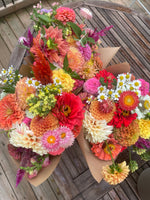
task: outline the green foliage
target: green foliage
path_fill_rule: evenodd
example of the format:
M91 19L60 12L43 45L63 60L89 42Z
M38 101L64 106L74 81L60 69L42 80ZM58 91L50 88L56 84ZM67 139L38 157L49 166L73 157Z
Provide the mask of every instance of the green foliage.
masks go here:
M71 22L67 22L68 25L71 26L71 27L73 31L77 37L77 38L81 38L80 37L82 33L82 32L79 26L78 27L75 23Z
M145 161L149 161L150 159L150 150L146 152L141 155L141 159Z
M106 86L107 87L108 86L108 82L105 83L104 80L103 76L102 78L101 76L100 80L99 80L102 86Z
M129 166L130 170L132 173L138 169L138 163L134 160L130 160Z

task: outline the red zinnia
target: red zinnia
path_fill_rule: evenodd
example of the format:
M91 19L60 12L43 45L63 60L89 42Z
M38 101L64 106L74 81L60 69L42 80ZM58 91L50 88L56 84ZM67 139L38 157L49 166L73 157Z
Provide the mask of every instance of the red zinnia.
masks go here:
M53 108L53 112L58 119L59 120L59 124L63 126L66 126L72 130L76 124L80 126L82 121L84 117L83 105L79 97L77 96L72 93L63 93L61 97L60 95L57 99L57 103L54 109Z
M14 94L9 94L5 96L0 102L0 128L6 130L10 130L8 129L12 128L12 125L17 122L20 123L21 123L24 117L24 111L22 111L18 104L16 100L16 95Z
M116 79L117 81L117 79L112 73L108 72L104 69L100 71L99 70L99 74L98 72L95 77L98 79L103 78L104 78L104 82L107 83L108 83L108 89L111 89L113 85L112 86L113 80L114 79Z
M120 128L123 124L125 127L129 126L130 123L137 118L137 114L136 113L132 114L131 113L130 111L126 111L120 108L119 104L117 102L116 104L116 112L114 112L114 114L113 118L108 124L108 125L112 125L117 128Z

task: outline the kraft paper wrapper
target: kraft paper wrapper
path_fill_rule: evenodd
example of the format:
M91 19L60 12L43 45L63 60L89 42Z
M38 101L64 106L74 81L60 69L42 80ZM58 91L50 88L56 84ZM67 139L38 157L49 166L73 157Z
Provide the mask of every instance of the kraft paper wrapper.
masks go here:
M99 183L102 179L102 170L103 166L112 164L112 162L110 161L103 161L99 159L92 153L89 142L84 138L83 128L82 130L78 137L77 138L78 143L89 167L89 169L94 179ZM108 69L106 70L112 73L116 76L121 73L125 73L130 72L130 66L127 62L113 65L106 68L107 64L111 61L112 57L116 54L119 49L119 47L115 48L103 48L99 49L100 57L102 60L104 64L104 67L102 67ZM106 62L102 59L106 59L107 60Z

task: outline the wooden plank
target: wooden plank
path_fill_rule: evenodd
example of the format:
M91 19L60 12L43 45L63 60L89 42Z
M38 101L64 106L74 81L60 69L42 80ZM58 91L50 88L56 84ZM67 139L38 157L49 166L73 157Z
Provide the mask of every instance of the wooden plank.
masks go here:
M120 199L121 200L129 200L129 199L126 195L124 191L122 189L120 185L119 184L115 187L114 191L115 190L117 194Z
M17 11L16 14L18 18L19 18L23 25L25 29L31 24L30 16L27 11L26 9L21 9Z
M24 199L28 199L37 200L37 198L30 185L24 177L22 181L23 182L21 182L17 188L16 189L15 183L16 185L16 177L17 167L14 163L8 152L7 147L8 141L7 137L3 134L1 134L0 141L0 147L1 151L0 158L0 162L2 166L2 167L5 171L5 175L9 181L10 184L18 200Z
M31 0L33 1L29 0L19 0L15 1L15 4L12 3L8 4L6 8L5 7L1 7L0 10L0 17L7 15L20 9L32 4L39 2L39 0Z
M106 194L100 199L98 200L112 200L109 195L108 193Z
M24 27L16 15L17 14L12 14L5 17L5 18L7 22L16 36L18 38L22 36L25 31L25 28Z
M1 18L0 21L0 33L3 39L7 45L9 49L10 52L12 52L15 47L17 43L17 39L18 39L15 35L11 28L10 27L7 23L7 21L3 18Z
M78 194L80 195L78 195L72 199L70 200L83 200L85 199L81 196L83 195Z
M110 196L112 200L120 200L120 199L114 189L112 189L109 193Z
M0 164L0 199L3 200L17 200L17 198L9 183L9 179L7 179L7 177L5 175L4 171L1 166Z
M0 34L0 53L1 57L0 55L0 61L2 64L5 69L8 65L10 54L10 52L6 44L3 40Z

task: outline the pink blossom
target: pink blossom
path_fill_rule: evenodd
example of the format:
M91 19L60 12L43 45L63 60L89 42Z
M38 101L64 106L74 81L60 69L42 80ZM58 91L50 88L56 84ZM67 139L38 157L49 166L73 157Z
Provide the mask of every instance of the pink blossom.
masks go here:
M149 83L147 82L143 79L139 79L139 80L141 83L140 92L141 90L141 95L144 96L148 94L149 94Z
M29 127L32 119L31 119L27 117L25 117L23 121L23 123L24 123Z
M100 84L99 80L95 78L92 78L88 80L84 83L83 87L85 92L86 92L93 95L97 95L98 91L98 86L99 88Z
M73 90L77 90L76 89L83 86L84 81L82 80L74 79L75 81Z
M30 171L27 175L29 179L31 179L35 177L36 175L37 177L38 171L39 170L34 169L36 170Z
M50 164L50 160L49 157L46 157L43 163L42 167L46 167Z
M89 9L85 8L81 8L80 11L81 16L84 17L84 18L89 20L92 19L92 13Z
M50 150L49 154L54 156L59 155L66 149L61 147L56 151L51 152Z

